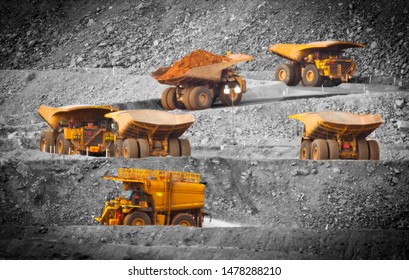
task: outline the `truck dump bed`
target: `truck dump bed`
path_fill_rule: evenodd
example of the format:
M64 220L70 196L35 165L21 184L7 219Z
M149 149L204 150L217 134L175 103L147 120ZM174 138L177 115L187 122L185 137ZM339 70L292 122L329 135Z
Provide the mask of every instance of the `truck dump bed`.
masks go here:
M343 138L354 137L358 139L365 138L384 122L380 114L372 115L362 115L344 112L337 112L329 111L327 112L303 113L289 116L288 118L297 119L304 123L305 127L305 132L304 136L314 139L320 138L325 139L335 138L338 135Z
M40 106L38 110L39 115L48 123L51 128L57 129L60 123L68 123L71 118L76 118L78 121L87 123L88 122L94 122L98 120L104 119L104 115L110 112L118 111L118 109L111 106L104 106L82 105L72 105L68 106L58 107L57 108L45 106Z
M128 110L126 111L122 111L106 114L104 117L111 118L118 123L118 131L120 135L129 138L141 138L149 135L153 138L179 138L195 121L193 116L189 114L183 115L177 115L166 112L155 110Z
M335 41L321 41L319 42L314 42L306 44L276 44L270 47L269 51L290 60L295 61L302 63L304 58L309 54L315 51L320 51L324 50L329 51L338 51L349 48L356 48L363 47L365 45L351 42Z
M224 56L225 59L221 62L208 65L194 67L186 70L186 72L182 73L176 77L166 78L166 73L173 70L174 65L171 67L161 67L151 74L152 77L156 79L159 83L163 84L172 85L176 85L186 83L194 83L204 81L211 81L216 83L221 80L221 74L222 70L227 68L233 65L241 62L248 61L254 59L253 57L248 55L242 54L233 54Z
M155 207L157 211L165 210L167 199L171 199L168 201L171 210L191 209L202 208L204 205L204 197L205 185L200 183L200 174L195 173L171 171L159 170L148 170L129 168L118 168L118 177L112 176L105 176L104 180L110 180L126 182L141 182L145 184L148 180L147 188L146 190L148 194L152 195L155 201ZM170 186L169 190L168 182Z

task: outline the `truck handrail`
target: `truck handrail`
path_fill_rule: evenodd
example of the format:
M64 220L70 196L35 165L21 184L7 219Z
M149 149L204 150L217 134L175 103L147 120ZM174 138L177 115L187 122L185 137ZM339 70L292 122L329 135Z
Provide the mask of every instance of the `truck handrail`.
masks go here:
M138 180L142 181L151 180L163 180L175 182L179 181L180 182L187 182L200 183L200 174L196 173L186 172L171 171L161 170L150 170L131 168L118 168L118 177L109 176L105 176L104 179L109 180L118 180L123 181L134 180L138 181Z

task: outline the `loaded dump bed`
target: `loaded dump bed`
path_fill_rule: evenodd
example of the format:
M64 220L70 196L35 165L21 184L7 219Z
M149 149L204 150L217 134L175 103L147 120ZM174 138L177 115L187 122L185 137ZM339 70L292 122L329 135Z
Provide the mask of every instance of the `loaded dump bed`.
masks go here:
M313 139L321 138L326 139L336 138L337 135L343 138L353 138L360 139L365 138L369 135L384 122L380 114L372 115L362 115L345 112L337 112L330 111L326 112L306 113L293 115L288 118L297 119L305 124L304 136Z
M221 74L222 70L232 66L233 65L242 62L252 60L254 57L242 54L234 54L223 56L216 55L200 50L193 52L183 58L170 67L161 67L151 74L158 82L162 84L173 85L203 82L210 81L216 83L220 82L222 76ZM195 55L195 60L192 61L187 59L191 54ZM196 56L200 56L203 60L196 58Z

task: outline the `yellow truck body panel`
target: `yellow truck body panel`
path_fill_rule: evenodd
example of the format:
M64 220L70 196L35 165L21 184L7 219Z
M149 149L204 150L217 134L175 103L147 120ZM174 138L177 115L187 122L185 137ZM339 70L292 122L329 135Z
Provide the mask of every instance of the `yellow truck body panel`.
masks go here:
M298 62L303 63L303 59L309 54L315 51L320 50L334 51L338 51L349 48L359 48L365 45L351 42L337 41L320 41L318 42L314 42L306 44L276 44L270 47L269 51L287 59ZM318 64L316 68L319 68Z

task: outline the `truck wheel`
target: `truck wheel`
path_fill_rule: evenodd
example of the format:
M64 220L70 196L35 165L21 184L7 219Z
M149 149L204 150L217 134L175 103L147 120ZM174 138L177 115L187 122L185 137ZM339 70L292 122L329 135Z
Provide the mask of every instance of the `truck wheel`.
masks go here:
M311 159L311 151L312 141L310 140L302 140L300 147L300 159L302 160L306 160Z
M42 131L40 134L40 138L39 147L40 151L50 153L50 147L54 146L54 142L53 131Z
M247 87L246 80L244 79L242 79L241 94L243 94L247 91Z
M180 147L179 142L177 138L170 138L168 142L168 154L173 157L179 157L180 155Z
M137 211L135 212L129 213L129 214L125 216L123 223L125 225L136 226L140 226L151 225L151 220L149 216L145 213L143 212Z
M114 156L117 157L122 157L123 155L123 146L124 140L122 139L117 139L115 144L114 147Z
M299 84L301 80L302 76L301 78L301 64L297 63L296 63L292 65L294 70L294 78L293 83L290 84L290 86L295 86Z
M115 143L113 142L111 142L108 148L109 150L109 157L115 157Z
M171 88L169 87L167 88L166 88L162 91L161 102L162 107L167 110L171 110L167 103L167 99L168 91L170 91Z
M367 144L369 149L369 159L372 160L380 160L380 147L378 141L374 140L367 140Z
M222 104L226 106L232 106L232 98L233 100L233 104L234 106L239 104L241 102L243 91L239 93L235 93L232 89L229 95L224 93L224 89L225 85L223 85L220 87L219 94L219 98ZM234 88L236 85L237 84L234 84Z
M189 140L185 139L179 139L180 142L181 156L191 156L191 148Z
M123 150L122 148L124 158L137 158L138 156L138 147L136 139L128 138L130 139L126 139L123 143Z
M213 100L210 90L204 86L199 86L192 89L189 94L189 103L192 108L192 109L197 110L206 109L211 107Z
M359 160L368 160L369 158L369 154L368 147L367 143L365 139L358 139L357 141L358 159Z
M174 87L167 87L162 93L161 103L163 108L167 109L168 110L181 109L184 107L177 101L176 94L176 88Z
M63 133L60 133L57 137L57 153L60 155L68 155L70 150L72 147L71 142L65 138Z
M326 141L328 146L329 154L329 159L331 160L335 160L339 159L339 148L338 144L336 140L329 139L327 140Z
M219 96L219 89L218 85L213 85L212 90L211 88L212 98L212 105L215 101L216 103L216 101Z
M182 213L178 214L173 218L171 223L172 225L189 226L196 226L196 223L192 216L186 213Z
M312 142L311 151L311 155L313 160L327 160L328 158L328 148L327 143L325 140L321 139L317 139Z
M137 139L139 151L139 158L145 158L150 156L150 152L148 140L144 139Z
M295 73L293 65L289 64L281 64L277 69L275 75L275 80L283 82L287 85L291 86L294 83Z
M320 75L318 70L314 64L308 64L305 68L303 73L302 80L304 85L310 87L321 86L324 80L322 76Z
M190 92L191 92L193 88L185 88L183 91L183 98L182 98L184 106L189 110L193 110L193 108L190 103Z

